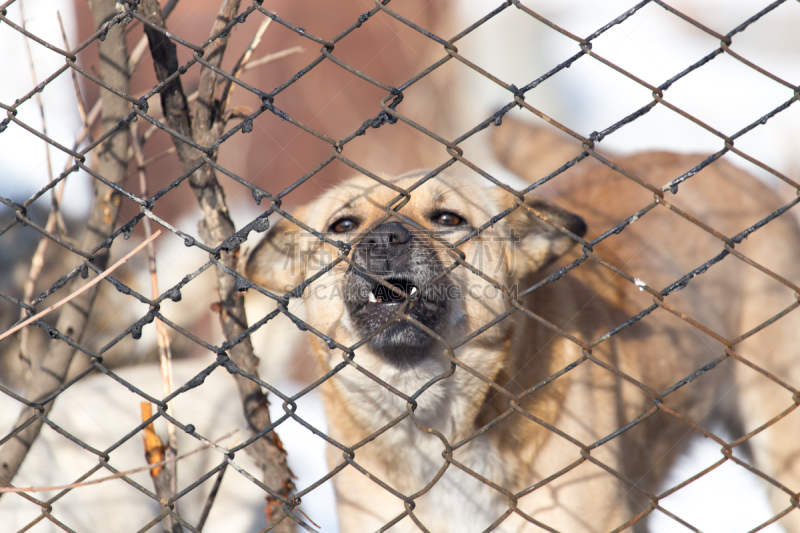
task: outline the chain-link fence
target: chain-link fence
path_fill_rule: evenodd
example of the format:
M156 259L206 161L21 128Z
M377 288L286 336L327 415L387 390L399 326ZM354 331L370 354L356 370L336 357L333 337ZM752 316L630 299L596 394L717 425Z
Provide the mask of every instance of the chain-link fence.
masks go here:
M760 530L778 523L788 531L799 530L796 406L800 403L792 340L798 305L797 181L736 143L793 111L800 89L736 48L736 42L768 19L796 9L798 3L782 0L755 9L724 34L659 0L643 0L582 38L523 2L509 1L470 14L470 24L456 29L452 6L380 1L336 27L361 6L320 6L322 34L296 25L309 6L270 10L264 2L223 1L204 42L169 32L175 2L94 0L77 15L87 37L75 45L63 25L61 35L37 35L10 14L22 1L0 6L0 29L24 35L33 73L31 46L44 46L61 64L3 105L0 144L11 136L35 136L47 144L48 172L61 160L65 167L30 197L0 197L2 329L0 340L5 424L0 439L0 503L26 508L30 517L12 531L34 530L47 524L72 532L71 495L116 483L152 505L135 530L201 531L217 507L236 504L217 496L232 475L266 499L264 531L318 530L311 498L333 482L342 531L605 531L640 530L656 516L677 528L700 529L662 504L667 497L698 484L724 465L734 464L767 484L773 515L742 530ZM593 44L610 31L625 27L646 9L659 10L715 46L657 85L595 51ZM569 69L592 61L647 96L636 109L589 133L543 113L535 95ZM670 98L683 80L728 59L786 97L736 131L721 131ZM460 43L509 16L567 40L569 52L519 87L459 50ZM604 155L603 141L638 126L652 114L692 125L712 137L718 151L702 158L655 152L625 157ZM93 378L97 404L131 391L125 402L141 418L101 447L88 437L84 426L54 410ZM49 487L34 474L14 479L46 433L94 465ZM313 482L297 487L286 460L297 452L275 435L292 423L328 448L328 466ZM235 381L244 415L240 442L230 443L229 425L209 421L221 403L204 415L190 410L227 370ZM675 485L663 487L666 472L690 435L702 435L720 446L719 459ZM443 95L466 74L505 96L494 112L469 125L471 104ZM80 116L79 133L50 134L39 93L69 86L76 97L59 110ZM400 261L392 243L414 242L429 251L430 274L423 282L377 263ZM272 136L305 139L299 154L282 147L290 163L253 167ZM281 262L270 262L254 252L248 281L239 247L268 230ZM299 385L290 393L269 375L270 357L291 350ZM551 248L512 249L525 235L498 235L524 219ZM68 182L90 183L94 191L90 209L67 211L72 200ZM494 156L526 183L512 181L469 155L493 145ZM360 300L394 306L344 333L341 322L355 322ZM298 407L323 386L330 427ZM123 366L158 361L161 381L152 389ZM377 45L404 51L379 68L357 54ZM493 293L430 296L455 279ZM327 203L296 212L293 207L320 195L336 205L336 218L320 225ZM174 357L206 361L203 371L172 375ZM120 511L95 494L96 529ZM418 335L393 352L383 343L400 326ZM713 419L740 420L739 436L721 437ZM271 305L248 323L243 294ZM330 286L340 287L339 299L298 310ZM360 108L336 103L350 84L357 84ZM36 466L51 473L74 471L39 454ZM193 441L206 462L189 466L185 445ZM332 192L320 191L348 173L361 178ZM758 179L726 164L732 156L759 174ZM277 50L256 59L255 50L266 38ZM245 73L270 66L269 76L252 83ZM430 167L397 180L382 172ZM128 457L144 436L147 459ZM427 223L420 223L423 206L440 201ZM289 56L304 63L301 69L276 66ZM232 61L225 53L234 38L242 52ZM404 38L380 42L386 27ZM561 303L568 291L578 299L577 308ZM189 207L189 190L195 195L201 218ZM462 308L462 321L439 322ZM291 349L299 333L311 345ZM202 299L208 286L218 294L211 303ZM371 197L369 216L356 204ZM217 342L212 332L219 321L224 339ZM154 432L154 422L167 430L163 440ZM541 201L544 196L581 218ZM353 293L356 277L366 294Z

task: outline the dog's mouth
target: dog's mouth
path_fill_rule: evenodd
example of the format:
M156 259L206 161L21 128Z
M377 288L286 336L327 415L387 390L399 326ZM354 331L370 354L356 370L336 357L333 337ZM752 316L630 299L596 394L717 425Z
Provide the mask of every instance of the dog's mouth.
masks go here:
M380 283L375 284L368 294L368 304L380 305L401 304L407 300L407 297L414 298L419 294L419 287L408 280L396 278L388 278L384 280L394 288L392 289Z
M381 277L382 283L353 268L348 274L344 293L346 309L358 334L370 337L369 345L390 362L400 366L406 366L425 358L436 343L424 328L438 333L448 317L447 280L441 279L431 283L433 273L430 268L422 272L396 272ZM405 317L397 316L401 312ZM404 317L413 319L413 323Z

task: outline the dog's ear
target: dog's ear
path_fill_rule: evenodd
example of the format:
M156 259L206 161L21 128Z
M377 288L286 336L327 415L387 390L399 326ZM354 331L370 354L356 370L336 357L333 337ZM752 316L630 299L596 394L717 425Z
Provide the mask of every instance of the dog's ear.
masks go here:
M270 228L268 232L249 254L246 260L244 271L245 277L272 292L279 294L287 292L304 281L308 264L308 257L316 249L310 243L317 240L308 232L287 219L280 216L278 221ZM293 213L294 217L299 220L304 220L308 207L304 206Z
M577 242L573 237L541 219L537 213L579 237L583 237L588 229L582 218L546 201L536 198L527 198L524 206L519 207L504 219L503 235L509 238L510 245L506 248L511 255L507 258L515 276L519 278L542 269L570 250ZM513 196L501 190L502 204L506 208L516 204Z

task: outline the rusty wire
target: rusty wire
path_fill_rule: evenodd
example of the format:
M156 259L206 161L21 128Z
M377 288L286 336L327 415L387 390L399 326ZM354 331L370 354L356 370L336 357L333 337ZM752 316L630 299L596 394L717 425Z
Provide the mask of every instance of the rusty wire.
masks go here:
M135 338L156 319L218 358L203 374L222 366L259 384L283 402L284 415L231 450L217 446L222 462L173 497L162 513L140 531L147 531L168 513L190 531L199 530L173 513L173 503L213 476L231 466L284 505L285 516L309 531L314 531L302 516L291 512L302 498L350 464L406 504L406 510L380 530L387 529L407 515L424 531L414 514L415 500L430 490L447 467L460 469L498 491L508 500L508 509L490 529L514 513L549 531L550 527L517 509L517 500L587 461L595 464L650 500L650 506L614 531L626 530L656 509L689 528L695 528L659 505L659 501L728 461L736 462L787 493L785 510L757 528L765 527L797 507L797 494L734 456L732 450L795 409L800 402L797 389L735 351L738 344L798 307L797 301L738 338L728 339L667 303L664 297L681 289L721 260L746 262L796 293L800 288L739 252L735 245L798 203L796 199L732 238L725 235L671 204L667 197L701 170L730 151L750 161L800 192L799 183L734 146L736 139L784 111L800 98L798 87L765 70L733 50L735 38L766 14L780 7L784 0L775 1L723 36L659 0L644 0L585 38L574 35L516 0L507 0L449 40L434 34L391 9L389 0L380 1L330 40L314 35L266 9L256 0L207 42L193 45L153 24L138 12L138 0L125 0L117 14L77 47L66 51L31 33L6 17L7 2L0 11L0 22L64 57L64 65L15 102L0 102L7 115L0 123L0 136L12 122L75 160L67 169L31 197L20 202L0 197L15 215L0 223L0 237L19 226L28 227L82 259L82 263L29 302L5 293L0 296L30 316L41 310L40 303L53 294L63 294L68 281L91 270L100 273L91 259L149 217L208 255L207 262L153 299L110 276L107 280L117 290L145 304L150 309L99 350L92 350L42 320L34 322L56 342L66 343L90 357L90 367L43 399L31 401L0 385L0 391L36 411L32 416L0 439L0 447L38 419L97 457L99 464L80 478L84 479L101 468L114 472L108 461L112 451L160 417L204 443L207 439L168 413L167 402L203 382L196 379L178 388L169 398L153 398L103 365L103 355L129 335ZM448 371L432 379L413 395L407 396L357 364L354 350L371 338L350 346L343 345L288 311L288 302L301 296L313 282L343 261L355 267L348 254L355 243L343 243L317 231L291 216L281 205L285 197L336 159L398 193L384 208L386 214L365 233L392 217L404 218L401 210L416 188L459 161L517 198L516 204L454 244L440 240L454 263L440 277L459 267L468 268L502 291L501 283L469 264L458 247L517 209L527 210L577 242L584 252L578 259L516 296L513 309L452 345L406 314L407 301L395 319L410 321L441 343L451 364ZM135 20L142 22L193 54L179 72L199 63L259 98L262 106L205 147L171 129L165 122L149 114L149 101L166 86L162 81L138 99L115 89L76 64L77 56L114 26ZM206 166L250 189L256 202L268 201L260 216L215 247L177 228L153 212L158 200L191 176L190 170L147 198L140 198L86 166L87 156L118 131L139 118L168 133L176 144L183 143L203 153L193 170ZM580 365L596 365L642 390L653 402L653 407L624 427L594 442L580 442L521 408L522 399ZM663 400L730 357L741 362L791 393L794 402L767 424L730 443L667 407ZM675 417L691 430L714 440L722 448L723 458L704 471L659 495L643 491L632 481L594 457L591 452L659 412ZM593 350L660 307L725 346L719 357L663 391L656 391L593 355ZM524 198L538 187L587 159L597 160L652 194L653 201L592 241L583 240L524 203ZM596 263L651 295L654 303L596 339L579 339L523 306L522 297L557 280L585 261ZM719 254L663 288L647 286L593 252L593 247L628 227L643 214L657 207L667 209L717 240ZM459 361L453 351L513 313L522 313L578 346L581 356L559 372L517 395ZM504 115L515 109L524 109L580 142L584 152L535 184L518 191L496 179L465 158L460 144L491 125L500 125ZM591 43L610 28L620 25L648 4L655 4L719 42L719 48L655 87L593 51ZM514 494L465 467L452 454L515 412L548 429L580 450L575 462L541 482ZM720 150L698 165L661 188L614 164L595 150L600 142L660 105L718 137ZM669 101L669 89L678 80L724 54L794 92L790 99L734 134L722 133ZM603 130L584 136L551 118L525 100L526 94L578 61L598 61L651 92L652 101ZM506 9L537 20L574 42L574 55L521 88L505 82L458 53L457 42ZM330 155L283 191L266 191L218 164L213 156L262 113L270 113L330 145ZM338 258L287 294L276 294L256 285L220 262L220 254L234 252L253 230L265 231L269 215L284 217L340 251ZM285 314L298 326L342 353L342 361L304 390L292 396L240 369L228 357L228 351L278 314ZM349 365L406 402L406 411L355 446L344 446L296 414L298 399ZM45 406L92 371L105 373L157 407L159 411L107 450L96 450L46 417ZM458 138L450 141L401 113L404 92L447 62L458 62L506 90L508 103ZM254 87L207 61L204 54L220 35L227 34L250 18L266 17L305 38L312 47L319 47L319 55L284 83L268 90ZM82 147L67 147L16 117L18 109L59 76L75 74L130 102L130 114ZM254 290L279 303L278 309L218 346L207 343L162 315L159 304L167 299L178 300L183 289L205 270L217 267L233 277L239 291ZM64 236L36 225L27 212L32 204L80 169L137 204L142 212L118 226L99 247L83 250ZM280 107L280 95L306 74L326 60L386 92L379 103L382 111L339 141L291 116ZM343 452L341 462L317 482L290 496L267 486L240 467L232 456L291 418ZM354 35L378 13L389 16L441 46L441 58L395 88L375 79L335 56L337 43ZM508 399L509 410L460 441L453 443L415 418L416 398L435 383L452 375L457 367L470 373ZM358 463L358 450L408 417L422 431L437 435L442 441L444 462L440 474L416 494L402 494ZM440 144L449 158L407 190L387 182L345 157L347 144L374 128L391 127L400 121ZM72 489L66 489L46 501L27 494L19 494L42 508L41 517L65 528L51 513L53 503ZM157 502L154 492L124 475L125 481ZM393 291L391 285L373 273L364 273Z

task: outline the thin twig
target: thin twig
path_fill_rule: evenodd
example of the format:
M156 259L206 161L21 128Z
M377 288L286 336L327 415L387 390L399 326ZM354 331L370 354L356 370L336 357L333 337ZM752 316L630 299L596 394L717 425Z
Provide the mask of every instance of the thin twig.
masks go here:
M160 367L162 382L162 387L165 397L171 395L173 388L171 342L167 328L160 319L156 318L155 322L157 334L157 343L159 351ZM147 179L144 157L138 134L137 122L132 122L130 126L131 130L131 142L136 160L140 189L140 196L143 201L148 198ZM151 279L151 294L154 299L160 295L159 289L154 245L151 243L147 248L148 267ZM177 438L174 425L168 424L168 438L170 447L177 452ZM144 217L143 221L145 236L149 238L152 234L152 225L149 217ZM173 408L170 401L168 407L171 413Z
M146 466L120 472L101 478L89 481L73 483L66 485L47 487L0 487L0 493L32 493L50 491L57 491L73 489L97 484L116 479L125 476L149 470L163 466L169 463L178 461L200 452L216 444L238 432L238 430L234 430L217 439L201 446L189 452L171 459L166 459L156 463L151 463Z
M76 93L78 109L84 127L89 122L82 94L75 69L70 69L70 71ZM65 50L71 50L63 21L59 11L57 11L57 15Z
M253 53L260 43L264 33L271 23L272 19L265 17L260 24L256 32L251 41L235 65L232 74L236 79L241 73L243 68L251 58ZM220 100L220 114L224 113L234 88L231 79L225 79L225 83Z
M197 522L196 529L201 532L204 527L210 513L210 511L215 501L225 473L227 469L227 463L222 466L222 467L218 473L213 486L206 499L199 521Z
M143 52L147 49L148 45L147 38L143 35L133 49L130 58L128 62L128 71L132 74L137 68L140 64L143 59Z
M23 286L23 292L22 301L27 302L31 300L35 287L36 282L44 266L44 257L49 244L50 240L41 236L31 261L31 266L26 280ZM44 228L48 233L52 233L58 223L61 233L66 236L66 225L60 210L60 206L64 191L66 178L59 184L58 190L52 190L52 208ZM28 382L32 373L32 362L28 348L30 335L29 330L20 331L19 358L26 366L25 381ZM85 110L74 70L72 70L73 80L75 84L79 110L84 126L87 129ZM30 64L31 73L34 84L38 84L29 40L25 39L26 48ZM42 133L47 136L47 131L42 100L38 92L36 97L42 120ZM60 12L57 13L65 48L70 49ZM50 182L54 180L49 152L49 148L45 142L47 158L47 166ZM25 28L25 19L22 1L20 7L22 18L22 27ZM24 320L26 316L25 310L21 308L19 320ZM67 169L72 163L71 155L66 164Z
M150 472L156 495L161 503L162 508L166 508L166 503L172 500L177 492L177 462L172 461L165 466L156 466L151 468ZM147 462L153 464L177 457L177 453L156 434L152 420L143 430L142 435L144 443L144 451ZM182 533L183 529L177 507L163 519L163 528L166 533ZM150 402L140 402L142 422L152 418L152 406ZM168 427L173 426L169 422Z
M160 230L144 241L96 278L79 289L58 302L15 326L0 335L0 341L16 332L20 329L37 320L69 302L96 284L109 275L117 268L126 262L133 256L159 236L161 232Z
M275 61L294 54L306 51L302 46L296 46L256 59L247 61L238 72L241 73L269 64ZM159 129L151 124L142 136L142 143L147 142ZM162 153L149 159L145 162L145 166L165 156L175 152L174 146ZM199 92L195 91L186 97L187 103L192 103L198 98ZM154 118L158 118L157 114Z
M94 27L105 27L105 39L98 42L99 70L103 85L99 90L102 103L102 121L110 126L109 134L96 157L97 163L93 166L105 182L95 182L92 208L85 223L85 230L81 238L80 249L95 251L91 260L99 271L106 269L109 263L110 248L107 242L114 229L123 195L115 189L113 184L122 186L127 176L128 129L121 125L130 112L130 103L117 95L130 93L127 72L121 72L117 65L126 63L128 56L122 26L123 18L117 13L115 0L88 0L91 8ZM14 439L5 440L0 447L0 482L7 485L13 480L36 439L54 402L50 401L37 408L25 406L17 417L18 425L25 425L15 435ZM34 401L46 398L64 383L77 350L72 344L59 339L53 339L48 343L46 352L42 356L47 362L47 369L33 367L33 374L26 388L26 396ZM95 285L74 300L73 305L64 306L56 322L56 330L70 333L71 337L81 340L89 323L99 285ZM70 281L66 292L73 293L88 283L87 279L77 276ZM39 416L32 420L35 410Z
M171 147L152 157L148 159L143 162L142 166L146 167L162 159L167 156L172 154L176 152L175 146L171 146Z
M128 62L128 69L129 75L132 75L141 63L144 58L144 54L147 50L148 46L147 36L143 36L134 48L129 57ZM92 125L99 116L102 109L102 99L98 99L85 119L84 122ZM178 0L171 0L164 6L163 15L165 19L167 18L177 4ZM81 98L79 98L79 109L83 117L85 110ZM77 79L74 69L70 69L72 72L73 79L76 86L76 90L80 92L77 86ZM81 132L79 139L79 143L86 139L88 132ZM62 24L62 34L64 34L66 50L71 50L66 43L66 35L63 31L63 22ZM59 12L59 20L61 20Z
M163 33L146 28L155 70L159 81L170 79L161 92L162 111L172 130L202 146L209 146L218 139L223 126L219 103L215 96L218 76L213 68L204 67L201 72L194 114L190 121L189 111L180 76L172 76L179 70L175 47ZM270 529L277 533L289 533L295 530L293 520L284 520L283 502L290 498L294 487L286 460L286 454L275 432L271 431L251 444L247 449L254 457L262 470L265 485L275 488L280 497L268 496L266 513L268 521L275 522ZM230 217L223 190L217 179L212 166L206 165L196 169L190 178L191 188L197 199L203 216L199 229L200 235L207 244L215 247L235 233L235 227ZM244 311L243 299L235 297L237 290L233 280L222 267L216 271L220 302L219 318L226 339L237 338L245 332L247 321ZM258 384L237 374L235 379L249 428L257 432L271 423L265 395ZM258 357L254 354L249 337L245 336L229 350L229 357L240 370L249 375L258 376ZM241 0L224 0L211 32L215 36L237 15ZM230 32L225 32L206 47L204 56L212 67L219 67L225 52ZM184 171L195 167L201 154L191 145L172 139ZM158 3L154 0L141 0L139 13L156 25L164 27ZM221 253L220 262L227 268L235 271L239 253Z
M162 440L158 436L155 431L154 423L150 422L142 431L142 435L146 459L149 464L153 464L158 463L164 460L165 447ZM150 402L140 402L141 412L141 418L143 422L152 417L152 406ZM158 478L162 470L162 466L158 465L151 468L150 473L151 477ZM158 460L153 460L155 456ZM162 494L158 496L162 499ZM168 497L163 499L170 499Z
M86 112L86 108L75 69L70 69L72 79L75 90L78 109L84 128L87 128L90 121ZM59 23L65 50L69 50L70 46L63 21L59 11L57 11L57 16Z
M293 510L303 515L310 523L318 529L323 529L319 525L312 520L307 514L298 507L297 507Z
M306 50L301 46L297 46L290 48L249 61L242 68L241 72L245 72L270 63L272 62L294 54L303 52Z
M34 86L38 85L38 79L35 70L32 52L30 45L30 39L24 39L32 79ZM41 92L36 92L35 97L40 115L42 127L42 134L47 137L47 128L43 104L41 96ZM47 170L49 177L49 182L54 180L49 146L45 141L45 150ZM26 19L24 7L24 2L20 0L19 4L21 19L21 25L24 31L27 29L26 24ZM54 214L59 212L58 205L56 198L55 192L51 188L51 201ZM66 228L63 224L63 219L58 221L62 234L66 234Z
M172 367L172 357L169 333L165 325L160 319L156 318L155 323L160 366L160 373L163 393L165 397L171 396L173 388ZM165 468L151 473L158 496L163 500L170 500L177 492L177 463L172 462ZM144 200L148 199L147 177L144 162L144 156L138 133L138 122L131 122L129 126L131 134L131 145L136 160L140 191L140 197ZM159 296L158 279L156 265L155 248L152 242L147 248L148 267L151 279L151 292L154 299ZM162 452L167 460L178 455L177 433L173 424L167 423L167 445L162 447ZM182 531L182 526L169 517L165 527L166 531ZM152 234L151 220L145 216L143 221L146 238ZM173 402L168 401L168 409L175 417ZM153 433L151 440L154 436L161 443L160 439ZM147 403L148 409L151 404Z

